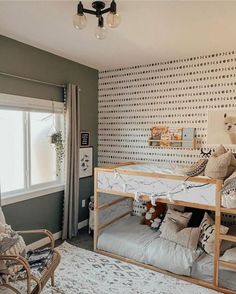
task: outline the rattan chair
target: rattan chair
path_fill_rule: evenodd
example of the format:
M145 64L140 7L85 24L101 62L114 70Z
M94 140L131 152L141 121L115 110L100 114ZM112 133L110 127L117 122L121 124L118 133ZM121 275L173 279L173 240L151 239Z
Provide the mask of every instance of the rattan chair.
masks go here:
M17 289L17 282L20 280L25 282L25 293L30 294L39 294L42 290L50 278L51 280L51 285L54 286L54 273L56 269L59 264L61 259L60 254L54 247L54 239L52 233L47 230L31 230L29 231L21 231L17 232L21 235L28 234L42 234L47 236L50 240L50 247L52 251L52 255L49 261L45 267L40 273L40 275L33 274L32 270L28 261L26 258L19 256L14 256L0 255L0 260L7 261L13 261L18 264L22 265L24 272L24 277L22 278L16 279L16 281L9 281L9 283L4 283L0 284L0 294L3 288L7 288L18 294L23 294L21 290Z

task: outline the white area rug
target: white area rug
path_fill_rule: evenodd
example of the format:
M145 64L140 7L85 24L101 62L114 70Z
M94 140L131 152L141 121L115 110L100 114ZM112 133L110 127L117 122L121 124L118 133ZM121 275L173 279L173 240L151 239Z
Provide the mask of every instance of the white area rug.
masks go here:
M42 294L53 294L57 293L64 294L155 294L214 294L219 293L212 290L208 289L189 283L149 270L92 252L71 245L65 242L59 248L62 255L62 260L55 276L56 287L52 289L49 284Z

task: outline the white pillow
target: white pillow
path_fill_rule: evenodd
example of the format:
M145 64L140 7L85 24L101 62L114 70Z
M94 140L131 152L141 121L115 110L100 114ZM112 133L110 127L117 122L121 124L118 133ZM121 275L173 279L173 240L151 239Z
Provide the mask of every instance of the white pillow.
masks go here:
M160 231L161 232L165 230L166 229L165 227L169 228L168 227L168 221L169 219L178 224L181 229L186 228L192 215L192 212L187 212L183 213L179 211L172 210L171 208L168 208L167 212L163 221L159 229Z
M6 224L6 222L1 206L0 208L0 223L5 224Z
M226 250L224 254L222 254L224 255L220 257L220 260L223 261L232 263L236 263L236 247Z

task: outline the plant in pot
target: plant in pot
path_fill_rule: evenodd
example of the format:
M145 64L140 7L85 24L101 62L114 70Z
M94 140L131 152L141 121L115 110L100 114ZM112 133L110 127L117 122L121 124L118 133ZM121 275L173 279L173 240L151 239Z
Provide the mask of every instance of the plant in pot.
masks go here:
M55 147L56 153L56 171L58 177L61 173L62 167L64 156L65 151L64 146L63 136L62 131L54 131L49 137L49 143L53 145Z

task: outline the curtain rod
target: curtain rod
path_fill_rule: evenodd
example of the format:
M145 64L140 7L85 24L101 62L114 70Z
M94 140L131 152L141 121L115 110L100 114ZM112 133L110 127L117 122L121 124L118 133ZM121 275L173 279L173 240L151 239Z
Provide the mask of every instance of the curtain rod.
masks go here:
M53 83L48 82L35 79L33 79L29 78L16 75L11 74L4 72L0 72L0 75L2 75L15 78L24 80L34 82L36 83L48 85L57 87L64 88L66 87L66 85Z

